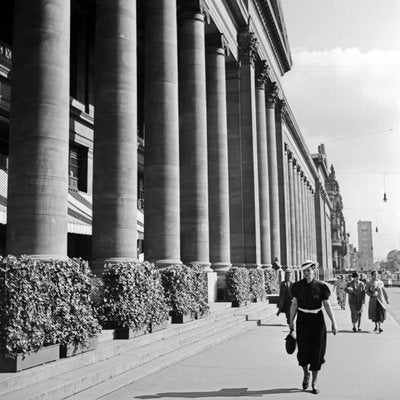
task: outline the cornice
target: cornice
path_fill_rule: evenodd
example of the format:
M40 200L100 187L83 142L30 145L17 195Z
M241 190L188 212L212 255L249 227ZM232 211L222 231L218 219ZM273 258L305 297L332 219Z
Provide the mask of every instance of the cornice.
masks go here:
M264 28L269 38L275 54L283 73L287 72L291 69L292 63L291 55L286 34L284 27L284 21L282 21L282 33L275 15L271 0L252 0L263 22ZM279 17L283 17L281 13Z

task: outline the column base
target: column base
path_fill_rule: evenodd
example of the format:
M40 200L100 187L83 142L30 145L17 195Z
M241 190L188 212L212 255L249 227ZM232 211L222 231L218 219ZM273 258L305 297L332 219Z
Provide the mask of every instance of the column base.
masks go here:
M226 273L232 266L232 264L228 262L215 262L217 263L212 263L211 266L212 269L219 274L220 272L222 273L223 271L226 275Z
M244 266L249 269L254 269L261 268L262 264L252 263L246 263Z
M32 255L27 255L27 257L32 259L40 261L49 262L52 260L59 260L64 261L69 259L69 257L64 255L57 255L39 254L30 254Z
M208 295L208 303L212 303L217 301L217 288L218 276L216 272L208 272L207 275Z
M155 264L159 270L163 270L172 265L181 265L182 263L183 262L179 260L167 259L163 259L155 261Z
M101 277L104 271L107 264L112 264L128 262L136 263L139 261L138 260L134 258L124 257L112 257L114 258L109 258L102 260L96 260L92 261L89 263L93 273L98 277Z
M199 265L203 267L204 271L204 272L211 273L209 272L214 272L211 268L211 263L208 261L188 261L190 262L185 262L185 265L190 266Z

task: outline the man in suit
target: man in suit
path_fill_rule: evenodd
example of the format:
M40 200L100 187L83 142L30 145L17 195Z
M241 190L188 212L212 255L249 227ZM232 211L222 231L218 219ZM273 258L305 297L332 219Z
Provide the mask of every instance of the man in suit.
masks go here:
M281 312L285 312L286 317L288 325L290 321L290 309L292 301L291 289L292 283L292 275L291 271L287 270L285 272L285 280L281 282L280 286L278 306L278 310L277 314L278 316Z

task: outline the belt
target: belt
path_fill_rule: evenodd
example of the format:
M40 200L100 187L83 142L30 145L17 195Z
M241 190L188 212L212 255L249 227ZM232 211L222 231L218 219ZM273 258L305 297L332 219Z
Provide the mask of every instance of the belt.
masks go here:
M299 307L298 310L303 312L305 313L309 313L316 314L323 309L322 308L322 307L318 309L304 309Z

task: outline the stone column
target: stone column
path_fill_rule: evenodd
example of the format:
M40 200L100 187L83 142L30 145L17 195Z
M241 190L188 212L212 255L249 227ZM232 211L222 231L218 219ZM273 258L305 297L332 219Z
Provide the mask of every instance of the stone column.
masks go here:
M300 236L300 224L299 201L299 190L297 162L294 158L293 163L293 169L292 173L294 192L294 197L295 219L295 224L296 246L296 266L299 267L301 266L301 259Z
M306 224L307 224L305 208L306 208L305 193L305 188L306 182L304 172L302 172L301 177L301 206L302 222L301 226L302 248L302 252L303 256L302 258L302 262L307 259L307 233Z
M243 222L242 243L243 264L249 267L254 267L260 265L260 235L259 202L258 164L257 147L257 128L254 65L258 43L253 32L248 31L247 28L238 35L240 62L239 75L240 73L240 141L241 157L240 161L241 175L241 193L242 211L241 215Z
M265 86L268 74L268 67L265 61L261 61L256 64L256 104L257 126L257 140L258 162L259 188L260 225L260 246L261 264L270 264L272 259L271 254L270 219L270 215L268 169L267 139L266 134L266 120L265 97Z
M206 67L207 111L208 166L208 176L209 226L210 260L214 270L218 275L218 297L222 299L226 287L225 276L231 265L230 260L230 232L229 209L229 187L228 154L227 116L226 93L226 76L225 59L226 45L223 35L218 35L207 38Z
M304 229L303 206L302 185L303 187L302 175L302 171L300 170L300 166L298 166L298 199L299 221L299 232L300 254L300 266L304 261Z
M298 267L297 256L296 251L297 253L297 247L296 240L297 242L296 231L296 226L295 203L295 195L293 173L294 169L293 168L293 157L292 153L289 153L288 162L288 175L289 191L290 213L290 223L291 231L290 229L291 241L291 246L290 248L292 265Z
M291 255L291 250L292 246L291 239L291 226L290 222L291 218L290 211L290 193L288 171L288 152L286 144L284 144L285 148L284 150L282 163L283 165L283 175L284 187L282 191L284 195L281 199L281 204L284 203L284 213L280 212L281 218L284 218L284 223L281 222L281 252L283 252L286 257L286 264L289 266L293 266L293 263ZM283 257L282 255L282 263L283 261ZM282 232L284 232L283 236Z
M280 238L279 204L279 192L278 177L277 156L276 130L275 121L275 105L278 98L278 90L275 82L270 85L267 95L266 119L267 123L267 137L268 159L269 182L270 200L270 211L271 233L271 250L272 258L281 257Z
M176 2L168 0L147 0L146 5L145 82L145 125L146 129L145 158L145 191L146 195L144 217L145 234L144 244L146 260L154 262L161 267L180 262L180 231L179 144L178 93L177 25Z
M179 57L179 104L180 156L181 222L181 251L182 261L187 264L201 264L209 268L209 232L208 199L207 122L206 87L205 44L204 14L199 2L195 1L192 5L181 6L178 11L179 27L178 35Z
M26 254L45 259L54 258L65 258L67 254L68 153L69 145L69 65L70 43L70 2L55 0L30 1L26 0L15 0L14 5L14 20L11 115L10 130L7 225L7 253L17 255Z
M243 242L242 196L241 159L240 113L240 83L239 64L234 61L227 64L227 111L228 133L228 156L229 178L229 204L230 226L230 237L231 263L238 265L244 263Z
M134 260L137 256L137 120L136 116L137 102L136 61L136 1L126 0L103 0L97 2L96 15L96 47L94 151L93 194L93 222L92 253L93 267L97 274L101 273L106 261Z

